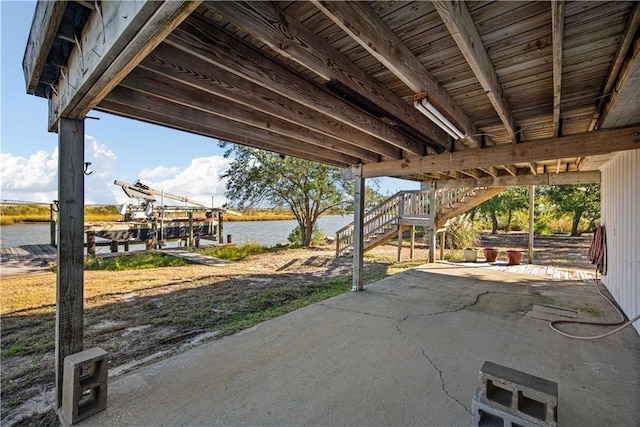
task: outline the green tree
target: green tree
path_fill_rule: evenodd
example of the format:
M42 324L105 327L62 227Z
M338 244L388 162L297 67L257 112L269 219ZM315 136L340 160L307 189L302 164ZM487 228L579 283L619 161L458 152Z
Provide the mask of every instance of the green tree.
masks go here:
M341 171L333 167L274 153L222 142L220 146L228 148L224 157L234 156L229 168L222 177L228 179L225 196L238 203L240 208L249 207L265 202L275 207L285 207L291 210L300 227L302 246L310 246L314 227L320 215L330 209L343 204L345 200L344 182L341 175Z
M572 221L571 236L578 236L587 231L591 230L595 222L600 216L600 184L573 184L569 185L550 186L544 189L545 195L552 204L557 216L568 214L572 215ZM590 222L586 229L579 230L580 221L583 217L589 220Z
M478 211L490 217L492 225L492 229L491 234L496 234L498 229L498 216L503 214L507 215L505 231L510 233L513 214L514 212L528 208L528 189L524 187L512 187L484 202L478 206Z

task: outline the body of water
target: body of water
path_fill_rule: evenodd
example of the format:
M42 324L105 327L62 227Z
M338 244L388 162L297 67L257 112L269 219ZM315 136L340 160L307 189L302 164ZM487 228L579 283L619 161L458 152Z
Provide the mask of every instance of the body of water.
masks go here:
M233 242L239 244L253 242L269 246L288 242L287 238L291 232L297 225L297 220L283 220L281 221L262 221L224 222L223 227L224 236L231 234ZM0 238L2 247L13 247L31 244L48 244L50 240L50 228L48 223L24 223L4 226L0 227ZM353 221L353 215L327 215L319 218L318 225L324 235L335 237L336 231ZM97 250L109 251L105 246Z

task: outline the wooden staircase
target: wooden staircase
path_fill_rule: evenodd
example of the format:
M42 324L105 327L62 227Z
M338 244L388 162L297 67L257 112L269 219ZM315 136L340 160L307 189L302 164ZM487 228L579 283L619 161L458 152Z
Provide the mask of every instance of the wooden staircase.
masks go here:
M431 214L429 205L430 191L405 191L399 192L365 213L363 220L364 250L365 252L390 240L397 237L399 233L416 226L431 228ZM508 187L494 187L486 188L437 190L435 200L435 230L441 230L445 227L448 220L461 214L504 191ZM336 256L344 256L350 254L353 250L353 240L354 228L352 222L336 232Z

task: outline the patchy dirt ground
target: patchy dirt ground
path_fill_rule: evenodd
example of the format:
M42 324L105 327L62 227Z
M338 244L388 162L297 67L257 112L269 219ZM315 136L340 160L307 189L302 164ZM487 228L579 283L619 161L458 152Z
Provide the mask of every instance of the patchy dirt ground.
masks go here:
M85 348L99 346L109 353L110 375L116 375L211 339L232 333L264 319L254 313L267 313L271 316L296 308L295 301L316 295L321 299L324 292L346 291L350 288L351 258L335 259L333 246L311 249L292 249L252 256L233 264L215 267L195 265L123 272L85 271ZM2 280L2 425L49 425L57 423L52 409L54 376L55 274L17 277ZM552 236L536 239L535 263L568 268L591 268L585 259L590 237L575 238ZM369 282L390 274L389 267L397 257L397 246L386 244L365 255L365 271ZM482 245L502 248L526 248L526 235L482 235ZM415 261L427 259L427 250L418 244L415 253ZM409 260L409 247L403 247L403 260Z

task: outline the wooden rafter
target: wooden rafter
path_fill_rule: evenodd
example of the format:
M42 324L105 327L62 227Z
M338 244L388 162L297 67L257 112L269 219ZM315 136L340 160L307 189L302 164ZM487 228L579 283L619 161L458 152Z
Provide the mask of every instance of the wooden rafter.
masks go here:
M300 141L238 123L224 118L213 116L203 111L183 106L124 88L115 88L97 107L98 110L122 115L144 121L170 127L175 129L186 130L202 135L263 149L270 151L343 167L357 160L354 157L331 152L324 153L320 156L313 154L302 145ZM149 110L149 101L154 103L154 110Z
M565 7L564 0L552 0L551 4L552 22L553 67L553 90L554 94L553 109L554 136L559 137L561 130L560 126L561 108L561 96L563 61L564 31L564 13Z
M440 189L453 188L499 187L508 186L537 185L554 185L596 183L600 182L600 171L591 171L589 172L570 172L557 175L555 174L537 174L539 175L528 174L513 176L508 175L496 177L487 177L476 179L464 178L466 179L455 179L436 181L436 188Z
M507 171L510 175L515 176L517 175L517 168L513 165L502 165L502 168Z
M425 155L426 151L425 147L411 138L373 118L359 109L344 102L284 67L270 60L238 38L199 18L191 17L170 35L164 42L191 55L287 98L294 104L300 104L321 114L411 153Z
M431 101L449 115L466 135L465 139L467 144L471 146L480 146L479 132L473 123L446 91L377 14L364 2L314 1L315 6L347 33L415 93L426 92Z
M91 14L84 31L94 37L83 38L73 51L67 61L64 72L61 76L49 101L49 131L56 131L59 117L82 118L112 89L152 50L199 5L201 1L171 1L117 2L100 2L100 11L96 10Z
M215 2L206 3L208 8L223 16L280 54L296 62L320 76L326 81L336 81L354 93L374 104L380 111L385 111L389 118L395 122L403 122L425 136L444 149L449 144L448 137L443 131L416 110L408 107L405 102L356 65L345 56L299 22L292 16L280 8L277 2Z
M637 31L640 26L640 3L635 3L633 10L629 17L625 32L619 45L604 87L595 113L590 125L589 130L595 130L600 120L601 122L601 115L611 95L611 93L621 68L631 45L635 39Z
M230 73L202 59L167 44L163 43L140 64L140 68L174 81L197 89L206 97L212 95L225 99L232 104L236 103L273 117L292 123L355 146L361 147L378 154L383 158L396 159L401 158L401 150L393 146L328 117L320 115L314 110L298 104L291 103L289 99L241 77ZM189 69L179 67L179 63L189 63Z
M65 11L66 7L66 2L62 1L52 1L50 2L38 2L35 12L31 27L28 41L23 59L23 70L25 78L27 94L34 94L40 78L44 69L48 53L52 46Z
M435 7L466 60L477 78L513 141L515 144L516 127L509 104L505 98L499 82L497 74L484 46L470 13L465 3L461 1L434 0L433 3Z
M349 155L364 162L378 161L379 155L360 147L320 134L302 126L273 117L228 100L205 93L196 88L192 87L144 70L136 70L123 80L120 87L129 88L139 92L179 104L201 110L210 114L287 137L310 145L309 152L329 150ZM149 109L153 109L153 104L149 102Z
M363 166L364 177L372 177L392 175L398 176L398 171L402 171L402 175L407 175L445 170L455 170L465 168L475 168L500 164L512 164L516 162L527 162L576 157L582 155L587 156L640 148L640 139L635 135L640 134L640 126L632 126L624 128L609 129L518 144L499 145L480 149L472 149L463 151L396 161L387 161Z

